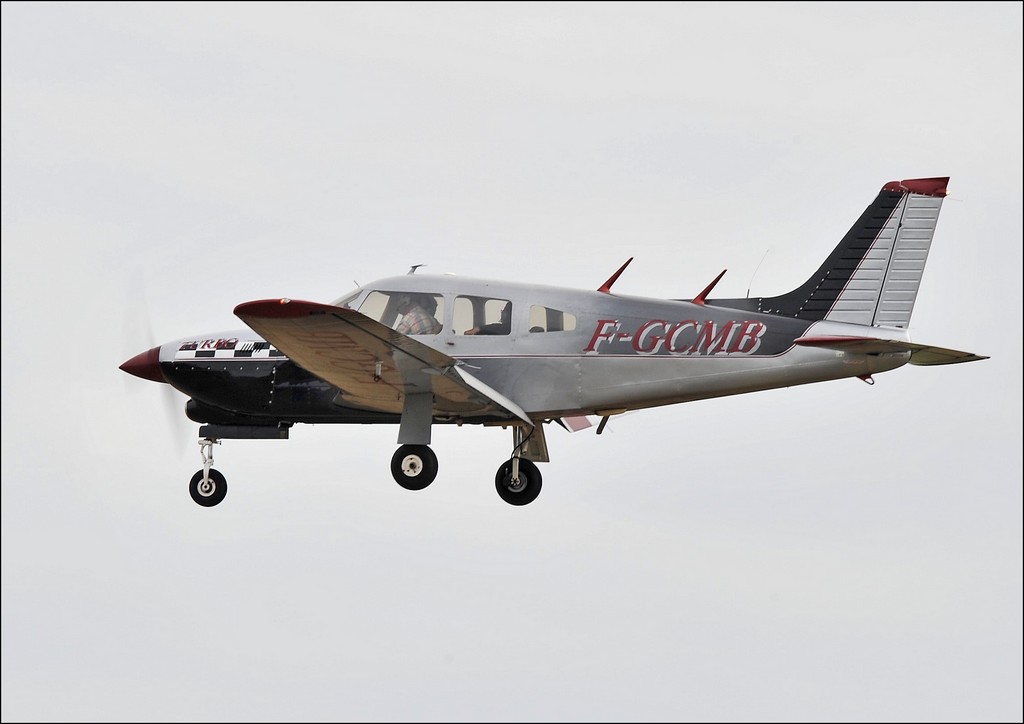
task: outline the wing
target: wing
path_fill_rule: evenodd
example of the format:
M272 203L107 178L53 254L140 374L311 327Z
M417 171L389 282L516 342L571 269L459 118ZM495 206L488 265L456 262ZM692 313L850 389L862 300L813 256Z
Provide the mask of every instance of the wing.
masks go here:
M795 345L819 347L864 354L902 352L911 352L910 364L924 366L951 364L989 359L988 357L966 352L896 340L890 340L868 337L846 336L822 336L818 337L802 337L795 340Z
M532 425L530 418L517 404L459 367L460 362L349 308L295 300L279 299L248 302L236 306L234 313L296 364L341 390L341 404L351 407L402 414L405 395L427 392L433 393L433 414L441 416L518 418Z

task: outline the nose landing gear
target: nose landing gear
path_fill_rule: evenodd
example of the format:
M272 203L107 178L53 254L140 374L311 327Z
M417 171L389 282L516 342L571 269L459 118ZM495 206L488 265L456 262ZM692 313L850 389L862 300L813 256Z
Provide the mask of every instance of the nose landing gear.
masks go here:
M227 486L225 477L218 471L212 468L213 460L212 445L221 443L219 439L205 438L199 441L203 463L203 469L196 472L189 484L189 491L192 498L199 505L205 507L213 507L223 501L227 493Z

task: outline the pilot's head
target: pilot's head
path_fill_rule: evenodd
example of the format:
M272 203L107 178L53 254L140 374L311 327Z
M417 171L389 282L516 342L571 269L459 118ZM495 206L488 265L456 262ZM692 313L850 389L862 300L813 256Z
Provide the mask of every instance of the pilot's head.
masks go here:
M425 310L431 314L434 314L437 308L437 301L431 294L421 294L416 296L415 302Z

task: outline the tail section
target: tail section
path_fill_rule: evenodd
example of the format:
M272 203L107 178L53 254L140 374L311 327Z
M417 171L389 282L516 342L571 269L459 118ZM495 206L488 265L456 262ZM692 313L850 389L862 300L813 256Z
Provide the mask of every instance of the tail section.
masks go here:
M793 317L810 321L828 320L871 326L906 328L909 324L949 177L895 181L887 183L817 271L802 285L789 293L773 297L709 300L708 304Z

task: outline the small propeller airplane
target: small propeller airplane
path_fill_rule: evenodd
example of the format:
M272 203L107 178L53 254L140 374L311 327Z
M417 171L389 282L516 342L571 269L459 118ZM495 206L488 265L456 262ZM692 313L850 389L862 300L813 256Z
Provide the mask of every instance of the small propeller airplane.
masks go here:
M818 269L798 288L776 297L708 298L724 271L693 299L657 299L613 294L611 288L632 258L594 291L415 273L416 269L360 287L329 304L283 298L244 302L233 310L249 329L195 335L157 346L126 361L119 368L137 377L169 384L189 397L185 415L198 424L203 467L189 481L190 496L202 507L216 506L227 494L226 478L213 467L213 445L224 439L285 439L295 423L398 424L398 447L391 460L391 474L402 488L421 491L436 478L439 462L429 446L433 424L481 424L512 429L512 454L496 470L495 487L502 500L517 506L533 502L541 491L542 477L536 464L550 460L543 425L553 422L573 432L596 424L599 435L611 416L642 409L756 391L854 377L873 383L873 375L909 365L940 365L988 359L979 355L911 342L907 331L949 178L922 178L887 183Z

